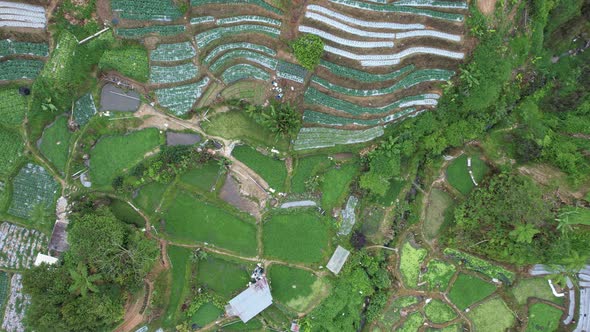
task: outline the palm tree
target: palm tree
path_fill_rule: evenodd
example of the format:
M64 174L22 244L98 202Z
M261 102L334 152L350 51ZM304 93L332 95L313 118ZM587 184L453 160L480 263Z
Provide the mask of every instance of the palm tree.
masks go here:
M69 272L74 282L69 288L70 293L78 293L85 297L89 291L93 292L97 292L99 291L95 283L103 279L101 274L88 275L88 270L86 265L80 262L77 269L70 269Z
M566 211L559 213L557 218L554 219L558 222L557 229L557 230L561 231L562 235L566 236L573 230L572 225L569 220L570 215L578 214L580 212L577 210L569 210L571 211Z
M531 243L535 235L539 233L540 231L533 226L532 224L523 223L516 226L514 230L509 233L509 235L516 238L516 242L521 243Z

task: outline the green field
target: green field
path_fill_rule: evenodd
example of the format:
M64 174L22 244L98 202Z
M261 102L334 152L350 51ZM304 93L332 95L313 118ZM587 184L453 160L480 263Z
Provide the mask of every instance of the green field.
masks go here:
M156 182L152 182L141 187L137 196L134 200L139 208L148 213L153 213L158 206L168 186L169 185Z
M352 181L357 174L358 170L358 164L356 163L350 162L343 165L339 168L334 167L326 172L323 177L320 187L322 194L322 206L325 210L330 211L334 208L340 206L348 196L349 191L349 187Z
M385 209L378 205L372 205L368 206L361 212L360 217L363 221L360 229L362 233L366 236L367 240L375 244L379 244L384 242L385 235L383 231L382 224L384 221L385 213Z
M7 273L3 271L0 271L0 309L4 309L4 304L9 294L10 284L9 278Z
M421 265L428 253L426 249L420 248L414 248L409 242L405 242L402 249L400 261L400 269L403 279L405 285L409 288L416 288L418 283L418 279Z
M17 126L22 123L28 107L28 101L26 97L20 95L17 88L2 88L0 91L0 124L8 126Z
M291 191L294 193L303 193L307 191L305 184L311 177L316 175L322 172L333 164L333 161L329 159L327 155L317 155L301 158L296 159L295 163L294 172L291 181Z
M518 303L522 305L526 303L529 297L533 297L553 302L557 304L563 304L563 298L555 297L552 292L547 280L548 279L542 278L532 278L520 280L518 284L513 287L512 291Z
M395 330L395 331L402 332L414 332L418 331L421 326L423 326L424 322L424 318L421 312L414 312L409 315L408 316L402 325Z
M449 298L459 309L463 310L475 303L482 300L493 293L497 288L493 285L479 278L471 275L460 273L453 285L449 293Z
M428 282L428 286L431 291L437 289L441 291L445 291L456 270L455 266L449 263L436 259L432 259L427 266L427 272L423 276L422 280Z
M244 289L249 281L253 267L246 264L240 264L210 255L207 258L198 262L198 267L197 282L206 288L211 290L223 297L229 300L232 296Z
M312 304L314 299L325 291L325 286L324 282L309 271L293 268L281 265L273 265L269 271L269 277L271 284L274 298L281 303L299 312L303 312Z
M382 314L379 319L380 323L387 328L388 331L392 329L395 324L400 321L401 317L401 310L408 307L413 305L419 302L417 297L411 296L405 296L394 299L386 310Z
M122 49L108 50L103 53L98 65L100 70L105 71L113 70L118 72L125 76L141 82L147 82L149 75L149 61L147 51L144 47L127 47Z
M330 228L329 221L314 212L299 212L287 214L275 214L265 221L263 228L263 243L265 256L285 260L291 262L307 263L308 264L320 262L330 254L329 250Z
M212 322L218 318L223 314L223 310L219 309L214 305L210 303L206 303L200 307L196 313L192 317L190 321L200 327L204 326Z
M453 198L446 192L436 188L431 191L426 212L424 223L423 222L424 235L430 239L433 239L438 233L445 220L450 217L447 212L449 208L453 205Z
M180 180L181 182L190 186L196 188L200 191L209 192L215 185L219 176L220 168L216 161L214 160L195 168L192 168L180 176Z
M235 158L242 162L262 177L269 185L269 186L278 191L283 191L285 187L285 183L287 176L287 171L285 162L263 154L248 146L238 146L233 149L232 154Z
M189 258L191 254L190 249L173 246L168 246L167 251L172 269L171 268L172 277L170 299L167 310L163 317L165 326L173 326L176 322L177 318L177 313L184 298L187 290L190 271L189 266Z
M543 303L534 303L529 309L528 321L526 329L527 332L548 332L557 331L558 329L560 319L563 313L562 311L550 305Z
M138 227L142 227L145 225L145 221L140 214L137 213L130 205L123 201L116 199L111 202L109 207L112 212L115 216L115 217L124 222L130 224L134 225Z
M427 318L433 323L441 324L452 320L457 317L457 313L447 304L438 299L434 299L424 307L424 311Z
M90 176L93 186L100 187L110 186L114 178L135 165L139 162L144 159L145 154L153 150L161 144L162 137L159 133L158 129L151 128L133 132L123 135L102 137L92 150L90 154L91 157Z
M41 143L39 147L44 156L52 163L56 166L59 171L64 172L70 151L69 152L70 141L72 137L72 134L68 128L68 118L63 116L58 118L55 122L45 129L43 133Z
M467 161L468 155L463 154L452 162L447 169L447 178L450 184L456 189L463 194L466 195L475 187L468 172ZM472 156L472 168L475 180L479 183L489 170L488 166L477 156Z
M22 155L24 147L24 143L22 138L19 133L13 130L5 128L0 125L0 151L3 151L0 154L0 174L10 173Z
M245 323L244 323L238 320L230 324L226 325L223 326L223 331L263 331L263 326L259 319L253 319Z
M485 302L475 307L467 314L474 326L474 331L489 332L504 332L509 328L513 326L515 320L514 315L512 312L500 298L496 297Z
M175 197L164 215L165 223L165 231L169 234L172 239L190 243L201 242L205 242L225 249L234 251L246 255L255 255L256 251L256 232L253 222L247 221L239 218L226 210L226 209L204 201L187 192L181 191Z
M237 82L228 87L221 92L223 98L228 99L244 99L248 100L251 104L263 104L265 100L268 89L267 83L258 81L240 81L242 82Z
M275 147L282 151L286 151L289 145L287 140L280 138L277 139L275 135L261 125L257 123L244 112L240 111L230 111L211 116L208 121L202 123L203 128L208 135L219 136L227 139L234 140L238 139L252 146L256 146Z

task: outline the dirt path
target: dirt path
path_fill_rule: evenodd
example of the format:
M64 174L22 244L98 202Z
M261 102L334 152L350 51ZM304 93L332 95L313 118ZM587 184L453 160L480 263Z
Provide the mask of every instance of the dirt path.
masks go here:
M131 331L136 327L143 322L145 317L139 312L142 310L145 296L145 293L144 296L139 297L133 302L126 305L124 318L123 319L123 323L116 328L113 332L127 332ZM149 287L148 290L149 293Z
M477 6L482 13L486 15L490 15L494 13L496 2L498 0L478 0L477 2Z

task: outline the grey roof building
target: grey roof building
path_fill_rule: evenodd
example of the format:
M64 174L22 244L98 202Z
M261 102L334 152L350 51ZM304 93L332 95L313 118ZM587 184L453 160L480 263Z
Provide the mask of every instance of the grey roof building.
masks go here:
M226 307L226 312L228 316L237 316L245 323L257 315L272 304L273 301L267 279L263 276L241 293L232 299Z
M350 253L350 252L339 245L332 256L327 265L328 270L332 272L337 275L339 273L347 259Z

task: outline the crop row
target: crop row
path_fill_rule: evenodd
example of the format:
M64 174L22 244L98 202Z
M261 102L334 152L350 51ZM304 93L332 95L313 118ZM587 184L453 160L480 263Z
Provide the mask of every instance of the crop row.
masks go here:
M230 51L224 54L220 57L209 67L210 71L215 72L219 70L223 67L229 62L236 60L240 58L246 60L259 64L268 69L275 70L277 65L277 60L253 51L247 50L243 50L239 49Z
M251 15L245 15L241 16L235 16L226 18L218 19L216 23L219 25L232 24L245 22L264 23L278 27L282 26L281 25L281 21L276 19L268 18L270 17Z
M50 211L55 207L56 196L59 186L48 171L39 165L28 163L22 168L13 180L13 193L11 202L8 211L9 214L25 219L30 218L34 209L40 206L43 210Z
M154 84L171 83L186 81L196 77L198 74L198 69L191 63L188 63L175 66L151 66L150 71L150 82Z
M19 269L31 267L38 253L44 251L48 241L47 236L37 230L24 228L4 221L0 226L0 267L12 269Z
M313 127L301 129L294 144L294 149L299 150L314 149L319 148L332 147L336 145L351 144L366 142L374 139L384 134L382 126L377 126L363 130L345 130L330 128Z
M2 330L10 332L20 332L25 331L24 320L26 309L30 303L30 296L23 292L22 279L22 274L14 274L11 279L10 286L10 291L4 314L2 321Z
M31 55L44 57L48 56L49 52L48 45L44 43L18 42L12 41L9 38L4 40L0 40L0 57L11 55Z
M303 83L308 73L306 69L298 65L288 62L280 60L277 67L277 76L281 78L287 79L299 83Z
M438 69L423 69L410 73L398 82L386 88L380 89L364 90L348 88L335 84L316 76L311 81L329 90L347 95L367 97L368 96L376 96L390 94L400 90L407 89L421 83L433 81L447 81L454 75L453 71Z
M114 12L120 12L120 18L132 20L145 20L168 21L174 20L182 16L182 13L172 0L143 0L139 1L119 0L111 0L111 7Z
M313 34L318 36L331 42L350 47L357 48L364 48L368 49L375 48L385 48L389 47L390 48L394 46L394 43L391 41L365 41L353 40L339 37L332 34L316 28L303 25L300 25L298 29L300 32Z
M459 52L455 52L437 48L429 47L415 47L409 48L394 54L358 54L347 51L328 45L323 49L327 52L331 53L354 60L360 61L361 65L368 67L386 66L398 64L402 58L418 54L425 54L436 55L456 59L463 59L465 53Z
M323 106L335 110L353 115L372 114L385 114L391 112L397 108L401 108L401 105L409 105L408 103L415 101L428 100L435 100L439 98L439 95L435 94L423 94L405 97L387 105L379 107L368 107L362 106L337 98L327 95L312 87L307 89L305 96L305 103Z
M405 24L389 22L380 22L360 20L360 19L342 14L324 7L317 5L309 5L307 8L308 11L314 11L338 20L352 24L357 26L370 28L375 29L405 30L425 29L425 26L421 24Z
M308 11L305 13L305 17L326 24L344 32L366 38L390 39L394 39L396 34L391 32L376 32L359 29L350 26L341 22L320 14Z
M255 79L259 80L266 81L270 80L270 74L264 70L249 64L237 64L226 69L221 76L224 83L229 84L240 80L247 79Z
M120 28L115 31L120 36L126 38L142 38L147 36L151 34L156 34L160 36L170 36L174 35L179 34L185 31L186 27L183 25L155 25L151 26L137 28Z
M73 113L74 119L79 126L83 126L89 122L91 117L95 115L97 111L92 94L91 93L87 93L75 102Z
M331 2L354 8L377 12L396 13L402 13L411 14L445 20L459 22L464 20L464 15L455 13L443 12L413 7L408 4L402 6L395 4L383 5L379 5L353 0L329 0ZM441 8L447 8L449 7L435 6ZM461 9L463 7L452 7ZM443 1L438 2L443 4Z
M31 79L35 79L37 77L44 65L44 62L39 60L14 59L0 62L0 81L5 80Z
M379 82L396 79L402 75L411 71L415 69L415 65L409 65L402 68L386 74L374 74L352 68L338 65L334 63L325 60L321 60L320 65L324 67L334 74L343 77L350 79L356 80L362 82L372 83Z
M236 5L242 4L255 5L263 8L264 9L282 16L282 11L277 8L272 6L263 0L233 0L230 4L238 4ZM191 0L191 6L197 6L209 4L228 4L228 0Z
M193 57L197 54L190 42L181 42L183 43L167 44L159 44L155 50L150 53L150 61L176 61L185 60Z
M349 125L353 125L374 126L380 124L380 119L362 119L343 117L325 113L309 110L305 110L303 117L304 122L309 123L313 123L318 124L340 126Z
M184 115L190 111L192 106L202 94L209 81L209 77L204 77L201 81L191 84L168 88L159 89L155 90L158 100L160 105L167 108L175 114L175 115L180 116Z
M221 45L215 48L204 58L203 63L209 63L216 57L220 54L235 49L248 49L260 52L260 53L264 53L268 55L273 57L276 55L276 51L272 49L262 45L245 42L239 42L237 43L230 43Z
M215 18L212 16L201 16L199 17L194 17L190 19L190 24L192 25L196 25L200 24L209 23L215 22Z
M0 91L0 124L10 126L16 126L22 123L26 112L28 108L28 99L25 97L19 94L18 89L14 88L2 88Z
M262 25L245 24L235 26L221 27L213 29L200 33L195 37L197 42L198 47L202 48L206 46L212 42L222 38L229 35L234 35L240 33L261 33L276 37L280 36L280 30L276 28Z

